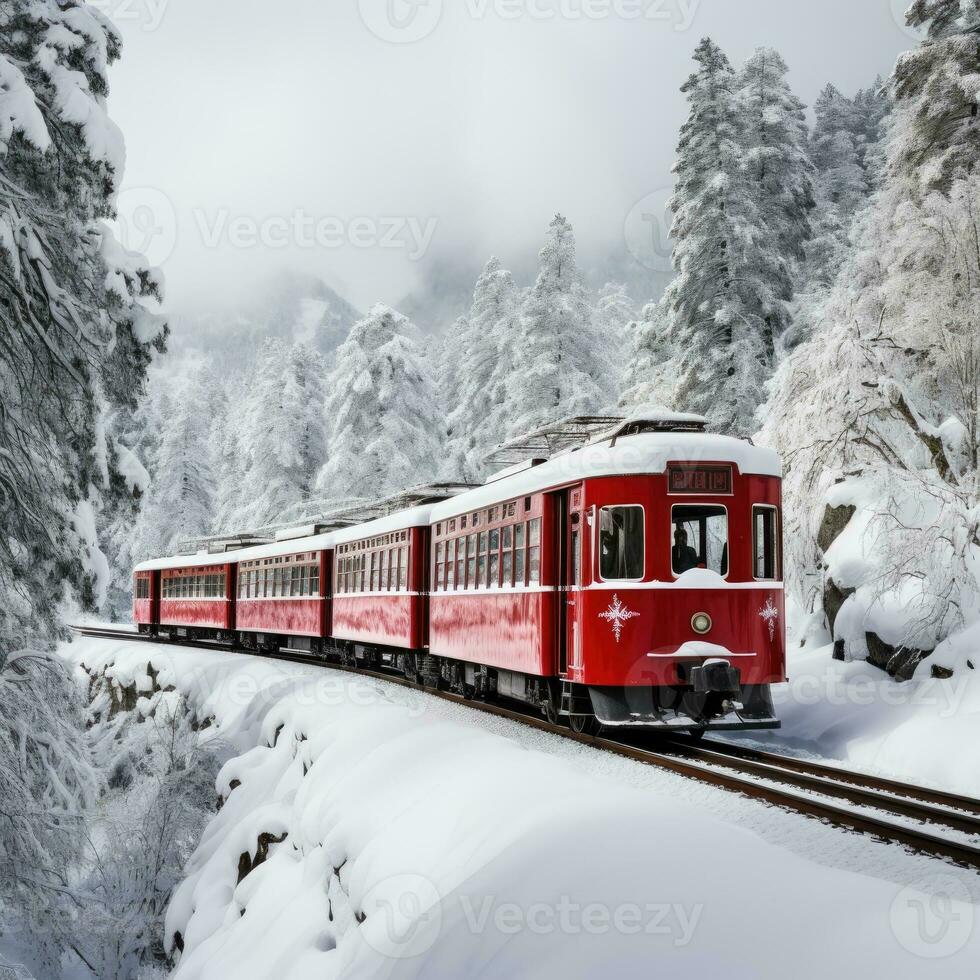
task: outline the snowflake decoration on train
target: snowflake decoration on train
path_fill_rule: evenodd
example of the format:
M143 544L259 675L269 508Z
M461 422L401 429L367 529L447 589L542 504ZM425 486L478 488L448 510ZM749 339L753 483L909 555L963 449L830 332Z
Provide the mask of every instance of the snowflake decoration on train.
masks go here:
M779 617L779 610L773 603L773 599L769 595L766 605L760 610L759 615L766 623L768 627L771 643L774 639L776 627L776 623Z
M607 610L598 614L600 618L607 620L612 626L613 633L617 643L620 641L623 625L627 621L640 615L638 612L630 610L621 603L617 594L614 594L611 604Z

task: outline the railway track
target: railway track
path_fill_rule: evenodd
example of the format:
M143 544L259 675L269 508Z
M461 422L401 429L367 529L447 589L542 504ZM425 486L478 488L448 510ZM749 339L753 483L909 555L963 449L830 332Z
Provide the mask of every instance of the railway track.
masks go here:
M656 767L885 841L900 844L915 852L931 855L980 872L980 800L764 751L711 740L696 744L673 738L638 737L635 732L620 741L601 735L578 734L544 719L504 705L464 699L460 695L427 687L394 673L357 668L284 649L264 657L290 662L323 666L424 691L430 695ZM73 627L80 635L153 643L153 637L101 627ZM180 641L181 645L218 651L256 653L213 642L189 639Z

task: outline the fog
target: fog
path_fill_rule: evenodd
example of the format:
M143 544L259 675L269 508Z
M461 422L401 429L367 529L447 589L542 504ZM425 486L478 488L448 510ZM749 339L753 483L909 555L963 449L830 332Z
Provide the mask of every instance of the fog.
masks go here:
M166 274L169 306L179 312L236 302L267 275L285 267L317 275L362 309L376 301L397 303L439 268L476 268L492 252L527 278L551 215L560 210L574 223L583 264L599 277L630 264L634 291L653 293L665 269L665 249L643 252L669 192L675 143L686 112L680 87L691 71L691 55L701 37L711 35L740 64L758 44L776 47L790 65L793 88L809 106L828 80L848 94L873 82L913 40L899 25L906 0L825 0L818 4L763 0L356 0L100 0L124 34L124 55L112 74L111 114L126 136L129 160L119 199L125 243L144 249Z

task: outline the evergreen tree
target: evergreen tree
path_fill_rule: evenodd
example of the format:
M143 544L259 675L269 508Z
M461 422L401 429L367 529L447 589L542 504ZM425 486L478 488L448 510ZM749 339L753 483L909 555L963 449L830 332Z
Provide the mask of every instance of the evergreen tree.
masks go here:
M98 604L106 594L109 574L96 537L115 509L132 501L134 486L118 467L128 459L117 447L116 433L141 393L153 348L162 349L167 328L145 303L160 297L160 281L140 257L122 250L102 220L110 217L124 158L121 136L107 116L108 67L120 54L120 37L106 19L86 4L72 0L7 0L0 16L0 389L0 592L0 663L15 638L52 632L65 591L72 591L86 605Z
M186 375L182 383L160 395L158 403L162 422L159 446L151 465L153 478L141 511L132 551L135 558L173 554L179 542L208 534L213 524L213 492L215 477L208 451L211 422L208 407L208 392L199 371Z
M756 205L758 219L766 226L776 261L769 264L778 277L771 282L784 302L792 299L794 270L792 263L802 261L804 244L810 237L809 211L813 206L812 165L807 152L807 129L803 105L793 94L786 79L788 68L777 51L764 47L756 49L741 71L738 103L743 159ZM776 304L764 312L764 341L770 358L774 350L774 342L787 324L786 306Z
M638 312L628 294L624 284L617 282L607 282L598 293L595 306L595 318L597 331L607 345L609 350L618 352L618 356L613 359L621 363L624 343L627 339L627 325L636 321L638 317Z
M496 428L500 422L500 409L505 397L504 384L512 369L514 352L507 341L510 332L507 327L515 318L519 305L519 292L510 272L502 268L497 257L491 257L477 281L469 314L460 318L446 347L455 369L455 383L449 393L450 409L448 421L449 441L445 474L449 478L477 481L482 477L484 454L501 440Z
M589 298L576 265L575 242L571 225L559 213L550 223L547 241L539 254L541 262L539 274L522 307L520 348L514 351L515 368L507 382L507 400L511 406L509 435L519 435L558 418L600 411L614 399L616 381L607 339L599 335Z
M772 322L782 323L787 271L778 246L762 218L742 150L736 76L725 54L709 39L702 40L694 55L698 67L682 88L690 104L689 118L682 128L674 171L678 180L670 206L673 213L674 264L677 274L665 293L674 348L680 352L674 408L704 414L719 431L751 432L754 413L761 401L770 361L767 339L772 335Z
M441 462L440 421L432 369L420 346L417 329L406 317L379 303L353 329L338 351L335 366L328 380L325 413L327 432L327 459L318 476L317 489L323 494L334 497L377 497L435 477Z
M972 172L978 161L978 94L980 90L980 6L976 0L914 0L906 16L911 27L926 28L927 38L918 48L899 57L892 76L893 92L902 117L890 163L891 173L896 177L913 179L923 190L936 189L947 191L957 172Z
M669 312L663 302L647 304L640 319L627 325L627 342L628 358L623 377L620 407L628 412L651 406L673 407L677 382L677 368L681 354L676 348L670 326Z

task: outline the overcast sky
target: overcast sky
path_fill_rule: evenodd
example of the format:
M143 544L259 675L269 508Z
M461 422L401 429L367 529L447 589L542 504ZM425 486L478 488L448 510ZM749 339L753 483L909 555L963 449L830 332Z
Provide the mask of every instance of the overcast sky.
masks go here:
M560 210L573 222L584 264L629 247L653 268L661 260L647 240L668 191L677 133L686 113L680 87L691 71L691 52L709 34L738 65L759 45L775 46L789 63L794 90L809 106L828 80L849 94L890 70L897 54L914 43L899 25L904 0L483 0L98 0L123 31L126 49L112 76L111 113L127 138L128 164L120 201L128 245L143 246L167 273L168 305L178 310L233 302L264 275L286 266L315 273L362 308L377 300L394 303L417 284L427 264L442 259L481 262L490 252L527 273L553 212Z

